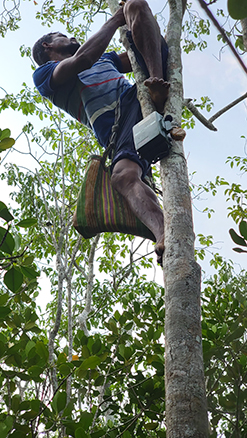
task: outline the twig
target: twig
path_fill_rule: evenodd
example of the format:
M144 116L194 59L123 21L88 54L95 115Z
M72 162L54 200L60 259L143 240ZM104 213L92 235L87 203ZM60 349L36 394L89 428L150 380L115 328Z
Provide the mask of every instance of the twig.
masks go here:
M8 227L0 243L0 248L2 246L5 240L6 239L9 232L9 224Z
M246 98L247 98L247 91L246 93L229 104L220 110L208 120L212 123L215 119L219 117L224 113L230 109L234 106L242 101Z

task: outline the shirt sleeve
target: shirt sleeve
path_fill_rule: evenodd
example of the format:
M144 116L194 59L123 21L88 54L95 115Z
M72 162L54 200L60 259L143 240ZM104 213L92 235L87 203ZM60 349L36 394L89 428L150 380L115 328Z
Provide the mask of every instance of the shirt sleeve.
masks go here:
M52 75L54 70L58 63L58 61L54 62L55 61L50 61L45 64L41 66L36 69L33 75L33 79L34 83L38 90L41 95L45 97L48 97L53 95L55 91L56 90L52 89L50 84Z
M123 71L122 63L120 58L116 52L114 51L110 52L108 52L103 54L101 58L103 59L107 59L111 60L117 69L118 71L122 73Z

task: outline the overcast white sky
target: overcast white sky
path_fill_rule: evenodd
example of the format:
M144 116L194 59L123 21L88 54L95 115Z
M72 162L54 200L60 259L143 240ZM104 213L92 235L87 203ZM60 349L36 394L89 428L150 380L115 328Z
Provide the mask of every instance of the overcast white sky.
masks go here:
M229 165L224 164L229 155L245 156L246 141L240 137L247 136L247 104L246 100L215 121L218 132L213 132L208 130L197 121L194 130L188 130L184 144L185 154L188 160L189 173L197 172L193 179L196 184L204 183L208 180L214 180L217 175L224 177L229 181L239 182L246 188L246 176L239 173L236 169L230 170ZM198 51L183 55L184 93L185 97L195 98L199 101L201 96L209 96L214 103L214 108L208 117L247 91L247 77L227 47L220 53L221 45L216 42L215 36L217 32L212 28L212 34L208 41L208 48L202 52ZM20 29L14 32L9 32L5 38L1 40L1 81L0 86L10 93L15 93L19 91L23 82L33 87L32 78L32 73L28 59L19 56L19 47L23 44L30 47L40 36L49 31L60 30L64 31L61 25L56 24L49 30L41 26L40 22L34 19L34 14L37 9L33 2L21 2L21 7L22 21L20 25ZM215 199L211 195L205 194L202 201L194 201L193 213L195 233L212 234L216 240L215 248L226 258L230 258L236 263L236 267L240 265L245 269L247 264L247 256L234 253L231 249L233 245L229 236L228 229L233 226L237 229L232 220L226 219L227 211L227 205L224 197L219 194ZM0 128L11 128L12 137L16 137L20 132L22 126L27 121L25 117L17 114L12 111L0 114ZM159 0L150 0L149 3L154 13L159 12L165 3ZM216 212L210 220L201 211L206 207L214 208ZM7 160L14 160L21 164L23 158L10 153ZM212 271L205 262L201 264L208 274ZM219 0L218 7L225 8L226 0ZM8 202L7 191L5 196L1 192L1 200ZM203 16L202 10L196 5L197 11ZM243 58L247 65L247 54ZM0 98L4 95L0 89Z

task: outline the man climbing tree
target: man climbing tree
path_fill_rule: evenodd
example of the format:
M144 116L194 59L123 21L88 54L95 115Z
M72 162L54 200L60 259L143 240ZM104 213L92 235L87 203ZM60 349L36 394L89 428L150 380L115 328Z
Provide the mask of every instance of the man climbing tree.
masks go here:
M136 94L136 87L131 85L121 73L131 72L131 65L126 52L118 55L114 52L104 53L112 37L117 29L126 23L129 30L128 37L138 60L147 77L145 84L148 89L152 100L158 112L162 113L169 89L169 85L166 79L166 70L168 50L166 42L161 36L159 27L146 1L142 0L128 0L101 28L97 33L81 46L74 38L69 38L58 32L45 35L36 42L33 48L33 54L35 61L41 66L34 72L34 81L41 95L50 99L53 103L67 112L82 123L93 129L100 144L106 148L108 144L114 120L117 102L120 98L120 120L111 168L112 172L111 180L113 186L125 199L133 212L152 232L156 240L155 250L158 263L162 263L162 255L164 251L164 223L163 214L155 194L142 180L150 169L150 163L146 160L139 157L135 149L132 131L132 127L142 119L141 109ZM74 221L75 228L77 224L75 216Z

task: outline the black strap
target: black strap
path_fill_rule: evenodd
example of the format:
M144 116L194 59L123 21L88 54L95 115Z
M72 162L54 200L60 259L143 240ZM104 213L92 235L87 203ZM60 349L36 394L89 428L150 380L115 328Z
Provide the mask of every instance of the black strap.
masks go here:
M105 168L105 163L108 156L110 156L111 153L114 149L116 144L117 134L119 126L119 123L121 115L120 99L119 97L115 110L115 116L114 123L112 127L111 133L108 145L105 151L104 152L102 159L102 164Z

